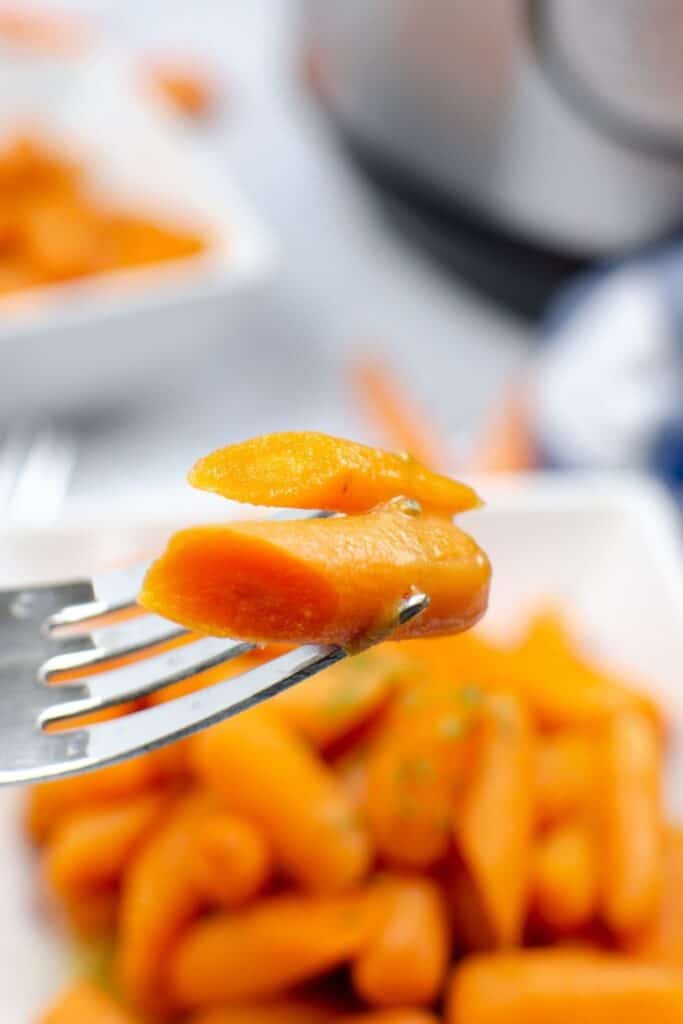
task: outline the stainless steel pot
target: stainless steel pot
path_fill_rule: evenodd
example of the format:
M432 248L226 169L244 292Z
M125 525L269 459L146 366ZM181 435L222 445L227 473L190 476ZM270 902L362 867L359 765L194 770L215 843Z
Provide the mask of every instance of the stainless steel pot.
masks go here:
M671 231L683 222L683 3L679 0L340 0L303 0L310 53L314 53L327 103L357 139L467 206L486 222L534 243L571 255L591 257L627 251Z

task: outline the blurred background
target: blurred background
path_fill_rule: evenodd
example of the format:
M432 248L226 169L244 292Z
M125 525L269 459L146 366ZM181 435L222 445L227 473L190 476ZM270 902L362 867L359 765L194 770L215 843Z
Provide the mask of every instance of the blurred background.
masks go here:
M491 0L485 6L463 0L346 0L342 5L311 0L145 0L29 0L0 6L0 522L33 525L110 509L142 513L152 499L171 501L184 490L185 473L195 458L218 445L275 429L319 429L414 451L429 463L463 473L558 468L646 470L680 495L683 478L683 253L678 242L683 215L683 18L672 0Z

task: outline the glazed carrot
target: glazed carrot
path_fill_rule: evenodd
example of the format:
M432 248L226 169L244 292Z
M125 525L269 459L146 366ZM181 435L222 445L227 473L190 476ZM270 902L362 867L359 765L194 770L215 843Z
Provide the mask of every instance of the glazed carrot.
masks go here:
M39 843L45 841L59 822L73 812L89 806L98 806L103 802L120 800L140 793L155 782L156 776L153 762L142 756L97 771L52 782L41 783L33 787L30 792L27 813L27 828L34 841Z
M643 709L659 724L661 716L654 704L639 693L604 671L593 666L577 653L571 637L563 621L553 612L543 612L534 618L521 645L510 663L510 678L516 690L527 702L541 725L553 728L587 728L604 723L615 711L634 707Z
M359 881L369 867L370 849L367 836L356 820L342 787L329 768L304 741L294 735L273 716L259 710L253 710L198 735L193 741L193 763L199 780L213 789L228 809L258 824L272 845L276 858L290 876L304 886L317 891L334 891Z
M191 1009L249 999L268 998L306 980L319 976L351 958L366 942L368 927L367 900L357 895L318 898L290 895L265 900L243 910L220 914L201 920L188 928L177 943L168 961L167 984L172 1005L179 1009Z
M475 956L466 960L455 970L448 1000L447 1021L451 1024L553 1024L566 1021L579 1024L678 1024L683 1018L683 974L668 969L638 963L626 957L584 950L555 948Z
M652 921L641 931L627 937L625 947L630 954L647 961L683 970L683 829L679 826L669 825L664 831L663 852L663 876L658 909Z
M122 992L131 1005L145 1011L156 1012L165 1006L165 998L162 983L163 966L170 950L184 929L195 915L202 903L191 876L191 858L196 828L214 808L213 803L204 793L188 795L178 806L163 827L152 834L134 859L124 879L120 907L116 972Z
M430 468L443 467L450 462L450 454L441 432L428 425L428 414L421 409L384 362L376 358L365 358L354 365L352 382L361 405L387 443L406 451Z
M601 887L601 908L607 924L617 932L629 932L644 927L654 916L659 900L662 870L662 833L661 780L662 758L661 739L652 721L640 712L626 711L612 717L605 730L604 751L599 765L602 882Z
M158 821L168 802L165 794L152 791L137 795L108 806L90 807L73 813L54 831L45 859L46 874L55 891L63 894L113 883L117 881L138 846Z
M442 860L452 846L452 821L460 791L471 769L472 752L477 740L478 705L471 702L471 689L453 685L451 681L434 678L417 682L404 693L386 727L381 730L370 750L367 766L365 816L378 849L384 860L395 866L410 868L427 868Z
M352 972L353 985L360 997L372 1005L392 1007L430 1005L437 997L444 979L449 951L449 932L443 895L436 883L424 876L391 875L379 881L372 895L377 904L374 922L368 942L353 963Z
M190 1018L190 1024L331 1024L333 1013L329 1006L301 999L285 999L240 1003L232 1006L198 1012Z
M290 432L266 435L223 448L199 460L190 472L189 481L194 486L239 501L268 506L320 509L348 513L364 513L394 498L403 497L413 499L429 509L451 515L482 504L474 491L466 485L431 471L410 456L388 452L354 442L312 432Z
M325 750L361 726L386 705L405 671L401 659L385 647L363 652L352 659L347 659L333 666L320 675L310 678L278 695L270 704L270 708L295 732L320 749Z
M563 730L538 738L534 753L536 818L541 825L552 824L586 810L591 802L597 774L595 736L583 730Z
M74 984L61 994L51 1008L40 1019L39 1024L135 1024L134 1018L121 1008L108 996L93 985L83 982L79 982Z
M592 830L582 822L569 822L557 826L539 840L534 855L532 877L532 902L541 920L556 932L565 933L577 929L590 920L596 910L598 891L599 853Z
M532 790L533 752L532 733L526 709L519 699L510 694L488 695L486 706L487 716L480 761L471 779L455 824L456 839L466 867L477 887L497 941L502 947L519 941L527 907L533 816L533 797Z
M194 527L174 535L164 555L148 571L140 598L144 607L203 632L267 642L357 644L369 635L390 629L401 601L414 587L430 595L430 606L394 634L395 639L456 632L470 627L486 609L490 572L488 560L472 539L441 517L413 514L399 502L366 515L326 519L237 523L233 525Z
M245 820L223 811L217 811L197 826L190 861L188 865L191 877L197 889L207 901L223 907L235 907L250 900L263 888L271 873L271 853L263 835L257 828Z

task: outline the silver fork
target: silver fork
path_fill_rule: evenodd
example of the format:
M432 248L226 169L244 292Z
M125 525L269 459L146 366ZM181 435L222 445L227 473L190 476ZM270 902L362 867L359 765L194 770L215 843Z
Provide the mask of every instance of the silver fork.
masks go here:
M155 651L160 645L183 634L182 628L153 614L97 626L98 617L133 607L145 567L140 566L79 581L29 589L0 591L0 785L34 782L93 769L150 751L248 709L332 665L348 654L341 646L304 645L237 676L167 702L100 723L58 732L45 732L49 725L154 693L174 683L191 679L206 669L229 662L253 650L256 645L225 638L199 637L171 650ZM405 597L385 634L372 638L373 644L389 637L395 629L421 613L430 603L427 595L416 592ZM86 667L93 673L74 682L55 682L61 672ZM115 657L137 653L141 659L125 666L106 667Z

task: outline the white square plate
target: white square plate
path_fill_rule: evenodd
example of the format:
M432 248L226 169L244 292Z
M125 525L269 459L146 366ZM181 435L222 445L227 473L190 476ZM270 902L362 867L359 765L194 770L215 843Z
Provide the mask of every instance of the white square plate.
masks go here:
M564 606L581 640L595 657L643 681L664 708L671 726L672 749L669 765L667 798L671 814L683 815L683 565L676 513L665 495L647 480L638 478L615 480L585 477L477 480L478 489L490 504L463 520L490 554L495 572L488 628L501 635L518 630L531 610L549 599ZM110 511L106 520L96 517L46 530L17 530L0 533L0 586L6 587L71 577L153 555L173 529L194 519L226 519L235 508L213 497L189 494L187 503L147 508L144 522L127 520ZM20 835L20 793L0 791L0 869L3 898L0 919L0 1018L4 1024L29 1024L68 970L68 954L36 911L34 866Z

